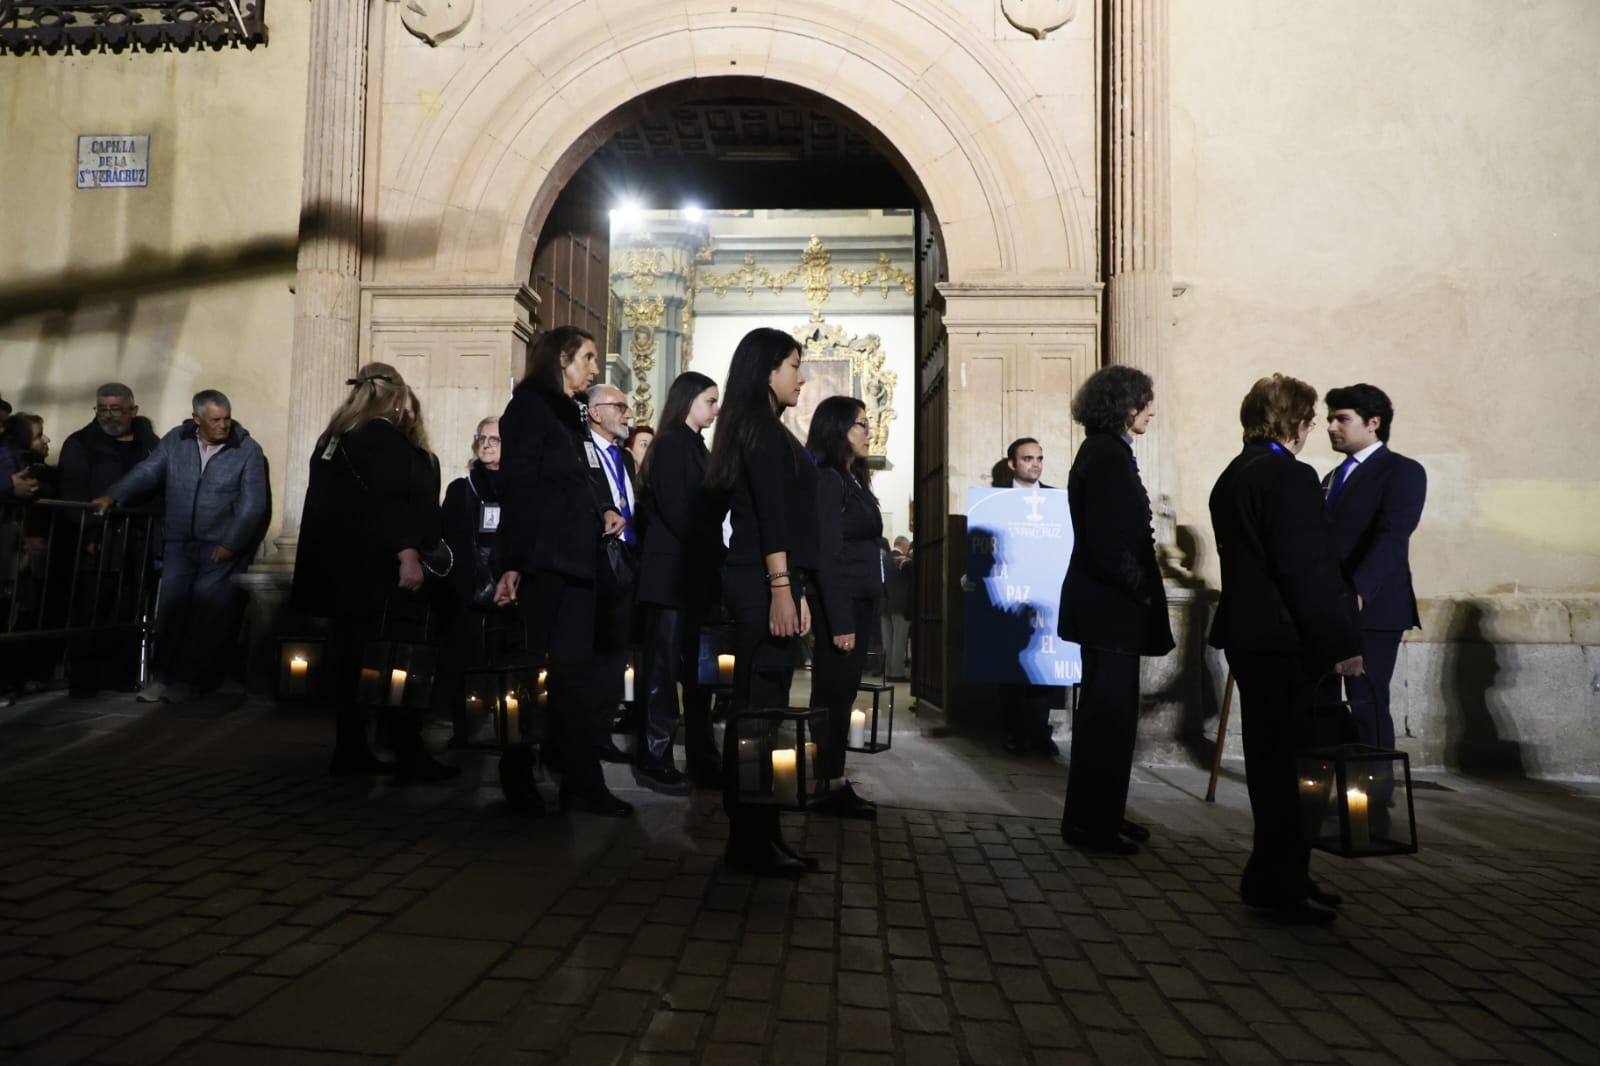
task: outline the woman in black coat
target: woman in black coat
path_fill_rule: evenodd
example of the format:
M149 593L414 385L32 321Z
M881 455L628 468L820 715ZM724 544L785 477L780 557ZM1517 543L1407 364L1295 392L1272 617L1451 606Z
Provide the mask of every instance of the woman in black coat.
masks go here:
M870 488L869 447L872 433L863 401L841 394L823 400L814 411L806 445L818 464L819 563L817 584L807 591L816 632L810 706L828 708L826 729L819 732L816 774L827 793L813 808L822 813L861 818L876 817L876 805L858 795L844 776L850 716L861 681L867 648L875 629L884 584L881 511Z
M713 505L704 483L709 454L701 435L718 417L719 393L714 380L690 370L673 381L664 406L661 430L647 451L638 476L642 537L636 599L644 608L644 666L645 702L636 749L635 778L647 787L671 794L687 794L692 779L705 787L720 787L719 757L710 730L710 692L698 684L697 665L699 626L717 597L721 555L720 510ZM673 766L672 744L679 717L678 684L683 685L687 777Z
M502 513L497 546L502 573L496 591L496 605L522 604L530 656L547 663L550 722L563 767L560 792L561 808L618 817L630 816L634 808L608 791L590 734L594 716L589 684L596 632L596 563L601 537L618 535L625 525L621 514L599 501L590 472L602 463L586 428L584 412L576 399L599 375L593 336L574 326L559 326L541 335L530 348L527 371L500 420ZM510 749L504 757L516 758L523 749Z
M466 476L453 480L446 489L441 510L441 531L456 560L449 579L455 640L448 671L442 672L436 688L435 706L449 708L453 725L452 743L459 746L469 742L472 725L467 718L463 701L462 679L464 670L487 663L487 656L500 636L489 621L495 610L493 599L498 576L493 568L501 507L499 484L501 449L498 417L482 418L475 430L472 447L473 458Z
M1248 789L1254 824L1253 847L1240 884L1245 904L1270 910L1291 921L1321 924L1331 922L1340 898L1319 889L1309 877L1310 849L1301 828L1295 754L1303 740L1316 682L1330 673L1360 677L1364 668L1355 604L1342 576L1324 515L1320 484L1313 468L1296 460L1313 423L1318 393L1307 383L1280 374L1258 380L1241 404L1244 447L1215 483L1209 502L1221 571L1221 594L1209 636L1211 645L1223 649L1237 685Z
M428 573L443 577L450 572L450 552L440 534L438 463L427 449L416 401L397 370L387 364L371 363L350 381L351 391L319 439L313 453L296 554L291 603L296 611L332 619L329 654L337 704L336 749L329 772L339 776L376 774L392 770L407 780L434 781L456 776L460 769L435 762L422 746L420 712L408 712L394 725L398 762L393 768L373 757L366 739L366 710L356 703L363 644L391 634L397 624L423 629L431 612L424 586Z
M744 336L733 355L707 474L707 485L730 499L732 533L723 572L723 597L737 634L733 708L787 708L799 640L810 630L811 620L803 589L814 580L818 561L816 507L817 471L814 463L780 420L782 411L797 404L804 381L799 346L787 332L761 327ZM733 744L723 744L724 803L731 826L724 860L731 866L760 874L798 875L810 867L782 840L778 808L741 805L738 800L738 754Z
M1133 436L1144 434L1155 413L1152 379L1133 367L1111 365L1089 376L1073 399L1073 417L1086 431L1067 480L1075 541L1062 589L1058 635L1082 646L1083 678L1074 719L1062 834L1068 842L1087 849L1130 855L1150 836L1147 828L1124 817L1138 724L1140 656L1162 656L1174 647L1164 586L1155 553L1151 506L1132 451Z

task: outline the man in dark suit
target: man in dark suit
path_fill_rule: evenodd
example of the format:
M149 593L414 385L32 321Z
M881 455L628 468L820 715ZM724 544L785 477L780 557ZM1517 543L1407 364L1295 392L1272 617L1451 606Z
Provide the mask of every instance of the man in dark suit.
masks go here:
M1354 678L1362 673L1361 644L1352 599L1345 590L1322 511L1315 471L1296 460L1313 423L1317 395L1308 384L1280 374L1258 380L1240 407L1245 446L1215 483L1209 503L1222 574L1222 591L1209 637L1212 646L1223 649L1238 687L1248 790L1254 822L1253 850L1242 877L1241 894L1245 904L1275 911L1289 920L1325 924L1333 919L1332 909L1340 900L1316 887L1309 876L1310 850L1301 826L1295 752L1304 741L1316 684L1331 673Z
M1394 411L1388 396L1379 388L1365 383L1330 390L1326 395L1329 443L1347 458L1322 481L1325 513L1331 524L1334 546L1345 580L1358 608L1366 682L1357 688L1368 692L1370 702L1357 700L1352 703L1361 742L1392 750L1396 741L1390 706L1390 687L1404 631L1420 625L1409 563L1409 537L1420 521L1426 494L1426 473L1420 464L1387 448Z
M633 758L616 746L611 734L616 709L623 700L631 703L635 694L626 680L634 634L633 617L637 568L636 547L638 542L636 480L633 455L623 446L628 433L628 401L620 389L610 384L596 384L587 391L587 415L591 446L598 462L590 462L590 473L600 505L619 511L625 523L616 537L604 537L597 546L595 667L592 677L596 711L593 734L600 758L613 763L630 763Z
M1064 691L1061 687L1026 684L1005 684L1000 686L1004 726L1007 736L1004 750L1015 755L1033 754L1051 757L1058 755L1058 747L1052 738L1049 718L1052 707L1064 707ZM997 463L993 483L997 487L1008 487L1025 490L1051 487L1041 481L1044 459L1043 447L1036 438L1024 437L1012 442L1008 447L1003 471Z
M1062 823L1062 837L1079 848L1132 855L1149 836L1149 829L1126 818L1125 808L1137 736L1141 656L1162 656L1174 648L1163 580L1156 557L1151 507L1133 455L1132 438L1145 433L1155 413L1152 378L1135 368L1111 365L1088 377L1073 400L1072 415L1087 433L1070 470L1068 487L1075 542L1061 591L1058 636L1081 645L1083 667L1082 684L1074 716L1068 780Z

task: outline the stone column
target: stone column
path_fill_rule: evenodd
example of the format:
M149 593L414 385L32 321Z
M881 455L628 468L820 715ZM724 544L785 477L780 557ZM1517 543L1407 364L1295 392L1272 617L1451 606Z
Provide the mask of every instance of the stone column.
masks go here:
M358 357L366 60L369 6L361 0L313 0L295 308L283 521L278 548L290 555L297 540L313 445L334 408L344 397Z
M1104 141L1107 158L1106 293L1107 363L1133 366L1152 376L1156 385L1158 414L1149 432L1135 441L1135 454L1155 512L1157 541L1165 548L1174 543L1171 436L1161 423L1171 410L1172 383L1167 376L1167 353L1170 340L1172 287L1168 29L1168 0L1109 0L1106 6L1106 125Z

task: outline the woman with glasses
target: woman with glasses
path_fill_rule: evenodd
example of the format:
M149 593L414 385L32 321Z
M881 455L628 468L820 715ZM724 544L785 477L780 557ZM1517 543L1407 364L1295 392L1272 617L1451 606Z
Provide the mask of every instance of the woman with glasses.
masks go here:
M496 580L493 558L501 508L499 480L501 449L498 417L482 418L475 430L467 475L449 483L441 510L441 530L456 559L450 576L455 624L454 668L444 671L436 688L435 707L449 707L453 725L452 746L463 746L470 741L471 723L467 720L461 687L463 670L482 664L497 634L490 631Z
M882 559L879 548L883 527L879 505L870 488L871 472L868 462L871 431L862 400L840 394L821 401L813 415L806 445L819 466L817 508L819 526L818 583L808 590L816 633L810 706L827 708L826 729L819 732L816 774L823 797L812 808L821 813L853 818L875 818L876 805L858 795L844 776L849 722L883 591Z

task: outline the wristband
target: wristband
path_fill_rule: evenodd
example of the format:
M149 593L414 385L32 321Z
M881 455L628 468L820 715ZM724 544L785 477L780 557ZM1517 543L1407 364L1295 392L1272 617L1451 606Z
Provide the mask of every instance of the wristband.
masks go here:
M767 572L766 577L769 583L782 578L786 578L791 576L789 571L785 570L776 572Z

